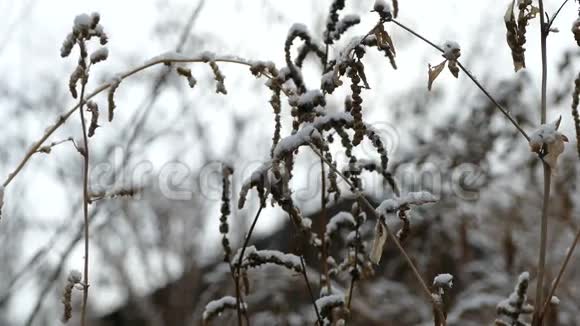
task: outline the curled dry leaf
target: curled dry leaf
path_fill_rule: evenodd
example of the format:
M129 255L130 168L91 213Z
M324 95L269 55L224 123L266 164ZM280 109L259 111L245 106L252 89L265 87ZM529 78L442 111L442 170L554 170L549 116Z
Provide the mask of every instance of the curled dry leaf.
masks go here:
M562 117L560 116L558 119L550 123L544 124L542 125L531 134L529 144L532 151L544 156L543 157L544 161L551 167L552 174L557 174L557 160L559 156L564 150L564 143L569 141L567 137L559 132L558 129L560 125Z
M375 235L372 246L370 254L370 260L375 264L379 264L382 254L384 245L387 239L388 235L382 221L379 219L375 227Z
M447 64L447 60L444 60L444 61L437 65L433 67L429 64L429 68L428 75L429 79L428 80L428 90L431 91L433 83L435 80L443 70L445 67L446 62Z

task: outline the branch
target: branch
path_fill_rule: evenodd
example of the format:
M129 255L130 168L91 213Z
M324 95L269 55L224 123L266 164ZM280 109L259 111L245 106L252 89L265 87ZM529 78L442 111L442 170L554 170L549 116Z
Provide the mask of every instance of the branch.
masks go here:
M540 241L540 248L538 260L538 274L536 284L536 296L535 301L538 306L543 300L543 292L547 242L548 222L548 214L550 193L551 175L551 167L545 162L543 162L544 186L544 193L542 207ZM541 124L546 123L547 97L547 49L546 42L548 34L547 25L545 22L544 7L543 0L539 0L540 29L541 51L542 72L541 83ZM541 314L541 310L537 309L534 312L533 325L541 326L543 323Z
M571 246L568 250L567 254L561 266L557 276L555 280L550 289L549 294L545 300L542 308L540 311L540 319L542 319L546 311L551 299L554 294L565 271L567 267L567 265L573 254L576 246L580 239L580 228L578 230Z
M236 293L237 309L238 321L238 325L242 326L241 317L241 309L240 305L242 300L241 293L239 285L240 271L245 251L248 245L254 229L257 223L259 217L263 208L261 204L256 214L246 237L243 244L238 260L236 268L235 281Z
M84 235L84 262L83 285L83 296L81 310L81 324L82 326L86 325L86 311L88 298L89 282L89 221L88 212L89 198L88 189L89 167L89 150L86 123L84 117L84 113L83 106L85 102L84 97L85 90L88 79L88 72L89 68L85 66L83 72L81 90L79 101L79 109L81 124L84 148L80 153L83 158L83 182L82 186L83 200Z
M522 135L529 142L529 137L519 124L511 115L507 109L506 109L494 99L492 95L483 87L465 66L463 66L459 60L457 62L459 67L472 81L484 94L501 112L512 124ZM441 48L421 35L394 19L391 21L406 31L425 42L442 53L445 51Z
M3 184L6 188L21 171L31 158L39 149L46 140L67 121L74 112L83 104L97 95L111 87L115 82L111 82L103 84L90 93L85 96L84 100L70 109L65 113L59 116L57 120L53 125L48 127L46 131L37 142L33 143L31 147L26 153L13 172L9 174ZM123 80L149 68L160 64L175 63L204 63L208 60L202 55L189 58L174 59L161 58L149 61L140 66L134 68L118 75L119 79ZM252 63L246 60L233 56L222 56L216 58L212 61L237 64L251 67ZM265 77L270 78L272 76L265 75Z
M319 326L320 326L324 325L317 306L316 304L314 295L307 275L305 262L304 261L304 257L305 256L301 255L300 260L302 268L302 273L307 286L308 291L311 299L312 304L313 304Z

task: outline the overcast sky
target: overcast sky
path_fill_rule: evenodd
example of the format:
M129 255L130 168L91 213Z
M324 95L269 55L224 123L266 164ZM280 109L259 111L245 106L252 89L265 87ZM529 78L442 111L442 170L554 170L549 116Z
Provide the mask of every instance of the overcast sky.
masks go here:
M170 26L168 17L180 26L186 21L197 1L135 1L103 0L99 1L69 0L44 1L32 0L1 0L0 7L3 18L0 22L0 78L7 87L16 90L43 91L44 76L60 78L65 86L76 60L60 58L59 51L63 39L70 31L74 17L81 13L99 12L109 39L109 60L95 71L98 76L92 87L101 79L137 65L162 52L173 49L179 36ZM325 11L331 1L308 1L208 0L192 32L198 39L213 38L213 42L204 42L204 47L191 43L185 54L210 50L220 54L234 54L250 59L272 60L281 66L283 62L283 44L289 28L295 22L305 23L313 33L321 31L324 25ZM455 40L461 45L464 58L478 55L470 52L483 39L491 54L486 60L480 61L470 69L477 75L484 71L497 71L498 76L513 76L510 53L504 41L503 17L508 1L449 0L445 1L400 0L400 21L414 28L436 43L441 44L447 40ZM401 48L398 54L399 71L393 72L383 60L380 66L369 69L369 81L373 88L369 95L369 102L374 109L370 117L380 121L387 118L381 107L388 107L390 95L407 89L419 79L426 83L428 63L439 63L441 59L438 53L399 29L389 27L395 43ZM229 94L224 101L208 96L200 96L200 101L209 105L221 104L220 109L207 113L207 124L217 123L215 130L209 130L217 139L224 131L219 122L226 115L253 116L256 107L263 106L267 95L257 98L251 91L256 83L246 68L224 67ZM42 196L35 194L29 196L42 203L32 208L30 214L42 218L62 216L70 203L63 189L53 189ZM549 41L550 53L559 53L573 44L570 26L576 15L575 5L571 0L555 25L562 31L558 34L551 34ZM369 13L374 0L347 1L347 9L343 12L360 14L363 22L354 30L353 35L365 33L376 23L375 14ZM537 79L539 75L538 32L536 20L528 30L527 61L530 73ZM3 130L25 133L30 144L39 137L50 121L31 121L29 127L3 125ZM140 100L143 83L124 83L124 95L120 100L120 107L135 107ZM38 184L51 184L51 178L32 168L42 166L31 162L27 176L36 175ZM445 74L437 82L437 86L453 90L459 82ZM35 235L26 249L30 255L45 241L44 237ZM26 149L14 147L10 162L16 163ZM272 113L268 111L256 118L258 123L270 123ZM546 1L547 10L552 14L559 5L560 1ZM81 252L70 258L78 267L82 261ZM6 176L14 166L0 166L0 174ZM70 98L61 108L63 113L74 104ZM306 73L307 81L316 82L316 73ZM270 135L271 130L255 130L258 136ZM7 116L0 106L0 120L7 124ZM551 66L550 81L557 81L557 76ZM570 129L571 121L563 120L564 129ZM63 86L61 97L69 98ZM269 155L265 147L260 157ZM155 33L166 28L171 32ZM468 81L461 75L459 83ZM216 155L220 156L218 140ZM168 96L169 107L173 100Z

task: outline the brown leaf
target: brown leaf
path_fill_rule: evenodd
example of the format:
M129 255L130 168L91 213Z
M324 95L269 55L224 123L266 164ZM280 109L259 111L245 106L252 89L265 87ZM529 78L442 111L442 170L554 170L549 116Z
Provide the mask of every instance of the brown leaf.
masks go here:
M433 67L429 64L428 78L428 90L431 91L433 83L438 76L444 68L446 63L447 63L447 60L444 60L444 61L437 65Z
M387 239L387 233L382 221L380 219L375 226L375 233L371 251L369 255L370 260L375 264L379 264L383 251L384 245Z
M383 25L378 25L374 30L374 34L377 40L377 43L378 47L383 48L387 45L395 56L396 52L392 39L386 30L385 31Z
M357 70L359 76L363 82L366 89L370 89L370 87L367 81L366 75L364 69L364 65L362 64L363 63L359 61L355 63L355 66Z

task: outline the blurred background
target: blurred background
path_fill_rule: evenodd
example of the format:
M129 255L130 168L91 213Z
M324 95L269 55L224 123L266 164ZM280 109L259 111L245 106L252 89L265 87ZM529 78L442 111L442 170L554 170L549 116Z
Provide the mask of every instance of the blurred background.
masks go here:
M143 189L135 196L100 200L90 206L91 281L89 304L91 325L198 325L207 302L234 293L228 266L222 262L219 229L222 161L234 165L232 203L236 202L241 184L269 155L274 125L269 90L244 67L220 63L228 95L216 94L213 76L207 64L190 65L199 85L190 90L184 79L160 65L124 81L116 93L116 118L108 123L103 115L91 143L91 190ZM405 191L429 190L441 198L440 203L412 210L412 232L405 245L427 281L440 273L452 273L455 279L446 301L449 325L480 325L493 323L497 303L509 295L520 272L536 273L542 189L541 166L515 129L462 73L457 80L444 70L430 93L427 89L427 67L442 62L441 54L394 25L385 25L397 48L397 71L377 51L369 51L364 60L370 89L362 91L364 119L378 130L389 151L389 169ZM109 39L109 58L92 69L89 90L163 52L179 50L186 55L206 51L275 62L278 67L284 67L284 44L289 28L296 22L305 24L313 36L321 40L331 1L239 1L235 0L153 1L73 1L1 0L0 33L0 175L6 177L50 124L76 104L68 92L68 78L77 63L73 56L62 60L58 52L77 14L97 11ZM54 325L62 314L61 293L69 271L83 267L82 232L82 159L71 142L63 142L48 153L37 153L6 190L0 223L0 325ZM526 58L528 68L515 74L502 20L509 1L436 1L400 0L400 20L439 45L450 39L461 44L461 60L500 103L505 105L528 133L539 124L540 68L538 20L533 20L528 30ZM552 184L547 278L552 281L579 226L578 158L570 109L573 82L577 75L579 52L569 28L577 16L577 3L569 2L554 24L562 32L549 35L548 121L563 115L561 130L571 140L561 158L559 171ZM381 264L356 290L351 314L356 325L432 325L432 309L392 242L388 243ZM251 274L252 293L247 297L253 325L311 325L315 318L302 278L274 266L260 269ZM303 213L316 223L320 207L320 161L310 151L300 150L293 181L295 201ZM551 310L549 325L580 325L580 271L576 253L557 293L561 305ZM253 243L260 249L291 251L292 227L279 208L268 205L261 217ZM235 203L230 218L230 242L237 251L259 204L253 191L244 210L237 210ZM347 1L343 14L358 14L362 21L345 36L365 35L376 23L372 0ZM368 197L376 204L394 195L373 173L363 177ZM82 137L76 113L47 142ZM303 72L308 88L318 88L322 66L309 57ZM327 110L341 111L348 88L343 87L327 98ZM345 186L341 199L330 203L329 212L349 210L353 199ZM282 137L290 134L292 123L286 98L282 98ZM319 290L319 262L308 261L315 293ZM225 312L214 324L235 323L235 313ZM374 222L370 220L361 231L366 240L371 239ZM555 13L561 1L545 1L548 13ZM336 289L346 288L348 279L336 278ZM78 313L80 290L74 293L74 308ZM371 148L362 147L360 155L372 157ZM335 248L336 259L343 259L346 251ZM339 52L342 42L330 48L331 55ZM95 98L105 108L106 93Z

